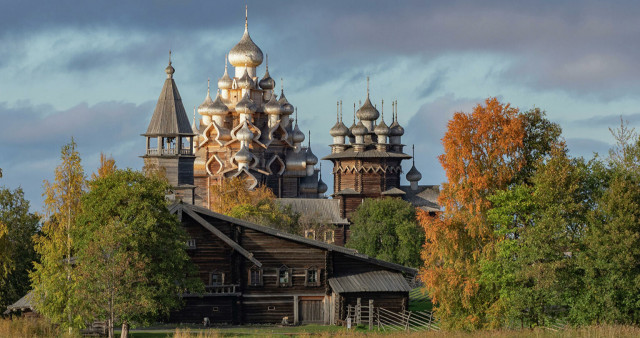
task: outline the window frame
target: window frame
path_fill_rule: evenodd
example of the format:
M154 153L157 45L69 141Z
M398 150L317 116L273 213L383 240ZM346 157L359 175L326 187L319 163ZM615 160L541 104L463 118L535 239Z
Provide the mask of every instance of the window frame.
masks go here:
M226 273L215 270L209 273L209 282L208 286L221 286L225 285L225 274ZM213 275L219 275L220 277L220 283L218 284L213 284Z
M320 283L321 277L321 269L314 266L305 269L305 286L319 286L322 284ZM315 272L315 277L316 277L314 282L310 282L309 279L311 270Z
M282 265L280 268L276 269L276 278L277 286L280 287L289 287L293 285L292 281L293 277L292 269L286 266L287 265ZM287 281L284 283L281 282L281 278L280 274L283 272L286 273L287 277Z
M248 286L263 286L264 284L264 278L263 269L255 265L248 269ZM258 283L253 283L252 273L257 273L258 275Z

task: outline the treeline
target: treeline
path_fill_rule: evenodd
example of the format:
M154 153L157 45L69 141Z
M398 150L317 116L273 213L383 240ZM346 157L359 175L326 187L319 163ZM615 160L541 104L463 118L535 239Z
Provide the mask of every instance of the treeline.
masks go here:
M618 143L606 158L583 159L570 156L559 126L547 120L543 111L538 109L522 112L492 97L468 113L456 113L448 125L448 129L443 139L444 153L439 158L447 176L447 182L443 184L439 201L444 210L435 218L419 212L418 218L425 230L426 240L422 253L424 264L419 274L436 307L437 315L446 328L471 330L485 328L545 326L560 319L574 325L603 324L638 324L640 320L640 141L637 133L622 122L620 128L612 131Z
M160 171L146 168L146 172L117 169L114 160L101 155L101 166L88 180L84 172L76 144L73 140L62 148L60 165L56 167L54 182L45 182L45 215L35 215L28 212L28 205L21 190L11 191L3 188L0 192L0 296L0 303L5 307L31 290L31 302L37 312L69 332L85 327L95 321L107 321L109 337L113 337L114 324L123 324L122 335L126 337L130 323L146 323L166 317L171 310L182 306L181 296L186 291L197 293L203 291L203 285L186 252L187 235L175 215L170 214L165 196L170 187Z

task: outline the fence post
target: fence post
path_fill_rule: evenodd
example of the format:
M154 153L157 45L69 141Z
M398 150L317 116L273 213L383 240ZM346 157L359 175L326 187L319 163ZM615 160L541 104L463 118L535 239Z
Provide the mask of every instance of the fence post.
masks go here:
M406 321L406 331L409 332L409 322L411 315L411 311L408 311L408 315Z
M357 298L356 311L356 324L359 325L361 324L361 298Z
M432 312L430 312L429 315L428 327L430 331L432 329L431 325L432 321Z
M372 330L373 328L373 303L374 303L373 299L369 299L368 313L369 319L368 317L369 323L369 330Z

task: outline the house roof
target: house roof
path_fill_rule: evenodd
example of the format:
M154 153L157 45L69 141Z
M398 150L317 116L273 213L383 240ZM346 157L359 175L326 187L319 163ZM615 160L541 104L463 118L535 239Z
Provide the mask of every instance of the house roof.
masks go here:
M401 274L387 271L370 271L372 272L367 272L329 278L328 282L333 290L337 293L362 292L407 292L411 290L411 288L405 279Z
M381 195L404 195L406 194L404 191L394 187L394 188L389 189L381 193Z
M403 199L411 203L415 207L421 208L423 210L429 212L437 212L441 211L440 207L437 202L439 195L439 185L420 185L417 190L412 190L410 186L400 186L400 189L406 193L402 197Z
M310 217L320 222L324 222L334 224L342 224L349 225L348 219L340 217L340 201L336 199L324 199L316 198L318 199L304 198L280 198L275 201L287 206L290 206L293 211L307 217Z
M3 313L6 315L12 312L19 311L31 310L32 311L34 310L33 306L31 302L33 297L33 292L31 291L11 305L7 306L7 310Z
M417 270L413 268L407 267L397 264L380 260L357 252L356 250L305 238L275 229L217 213L203 207L180 203L176 203L169 208L171 212L180 214L187 209L196 213L220 219L237 225L249 229L257 231L295 242L302 243L314 247L330 251L338 252L354 258L363 261L393 270L413 275L417 274Z

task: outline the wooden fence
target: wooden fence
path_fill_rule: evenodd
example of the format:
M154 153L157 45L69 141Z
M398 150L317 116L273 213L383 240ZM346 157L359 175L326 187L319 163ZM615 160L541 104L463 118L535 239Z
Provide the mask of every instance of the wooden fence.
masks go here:
M381 331L403 331L412 332L434 330L439 331L439 326L431 311L409 311L395 312L379 307L374 307L373 301L369 301L368 305L363 306L358 298L358 303L354 306L348 305L345 322L351 321L351 325L355 326L363 324L368 326L369 330L376 328Z

